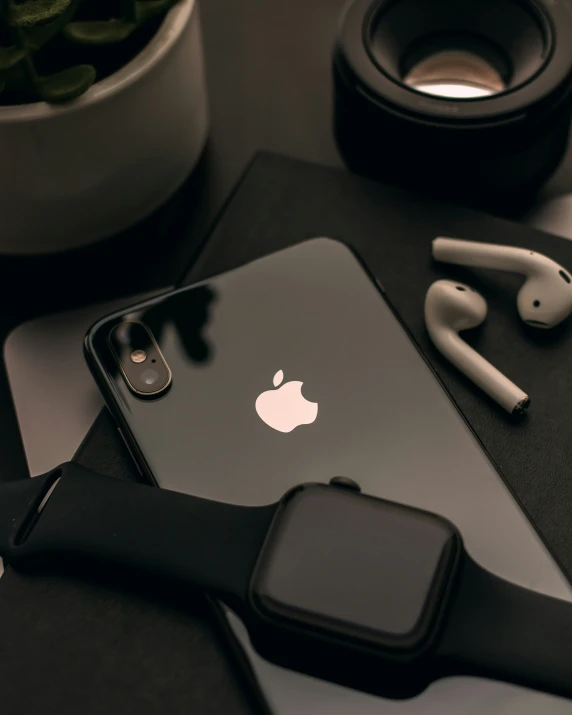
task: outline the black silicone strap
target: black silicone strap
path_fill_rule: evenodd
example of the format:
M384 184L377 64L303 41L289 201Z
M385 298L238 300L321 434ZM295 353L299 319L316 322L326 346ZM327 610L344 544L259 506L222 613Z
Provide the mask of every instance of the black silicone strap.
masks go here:
M0 491L0 553L11 564L44 557L96 559L179 580L212 592L232 605L245 605L249 580L276 508L276 504L263 507L242 507L203 499L171 491L121 481L102 476L73 463L67 463L52 472L32 479L6 484ZM38 509L56 480L57 483L40 513Z
M99 560L172 578L211 592L241 613L247 606L250 579L277 507L240 507L104 477L70 462L43 476L7 484L0 489L0 554L15 565L36 558ZM572 604L516 586L486 571L465 555L453 589L449 611L435 656L436 675L465 674L489 676L572 698Z
M447 672L487 676L572 698L572 604L566 601L550 597L518 586L498 577L482 568L466 555L460 573L456 591L438 653L448 662Z

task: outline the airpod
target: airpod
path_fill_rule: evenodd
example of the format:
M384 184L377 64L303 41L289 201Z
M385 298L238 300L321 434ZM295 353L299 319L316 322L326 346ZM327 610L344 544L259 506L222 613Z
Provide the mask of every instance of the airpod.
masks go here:
M528 395L519 388L471 347L459 337L459 332L476 327L485 320L487 313L487 303L481 295L468 286L451 280L439 280L431 285L426 295L425 304L425 321L430 338L438 350L463 373L509 413L522 413L528 406L530 401Z
M434 258L439 261L466 266L486 268L514 272L524 275L526 279L517 296L517 308L522 320L529 325L542 328L553 328L572 313L572 279L569 273L553 260L542 254L526 249L501 245L439 237L432 241L432 253Z

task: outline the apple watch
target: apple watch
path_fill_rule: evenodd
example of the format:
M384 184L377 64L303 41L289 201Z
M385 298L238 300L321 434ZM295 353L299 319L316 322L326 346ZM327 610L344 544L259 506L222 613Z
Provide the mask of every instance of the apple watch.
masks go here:
M104 477L69 462L45 475L0 486L0 553L13 568L72 566L89 559L103 570L109 564L165 577L165 587L199 588L222 600L243 619L255 648L268 660L299 671L387 697L406 698L421 692L430 682L448 675L482 675L572 698L572 604L524 589L487 572L471 559L455 526L440 516L411 507L362 494L354 481L339 477L326 484L303 484L287 492L278 503L261 507L236 506Z

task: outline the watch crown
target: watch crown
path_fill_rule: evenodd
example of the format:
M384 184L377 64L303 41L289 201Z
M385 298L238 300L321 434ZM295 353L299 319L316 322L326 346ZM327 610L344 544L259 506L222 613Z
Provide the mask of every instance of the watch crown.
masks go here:
M349 490L357 492L361 492L361 488L359 484L350 478L341 476L338 476L331 479L329 483L332 486Z

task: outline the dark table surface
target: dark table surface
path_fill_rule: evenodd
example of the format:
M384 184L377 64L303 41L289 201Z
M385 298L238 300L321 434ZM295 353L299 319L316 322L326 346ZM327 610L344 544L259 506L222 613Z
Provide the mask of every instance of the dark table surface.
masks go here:
M201 0L201 6L211 118L210 139L196 170L179 192L165 206L141 224L120 235L79 250L56 255L28 257L0 256L0 343L15 326L36 316L175 283L199 249L208 227L256 151L265 149L329 166L342 166L331 129L332 86L330 70L331 49L343 0ZM27 470L2 361L0 375L0 481L27 476ZM561 194L572 190L572 150L545 194Z
M332 92L330 57L338 19L345 0L200 0L205 48L211 122L209 142L194 174L170 202L141 224L123 234L82 249L58 255L23 257L0 256L0 343L20 323L42 315L175 283L197 254L209 226L256 151L265 149L329 166L343 165L334 143L331 118ZM10 397L4 365L0 357L0 482L28 475L27 466ZM572 191L572 150L545 194L556 195Z

